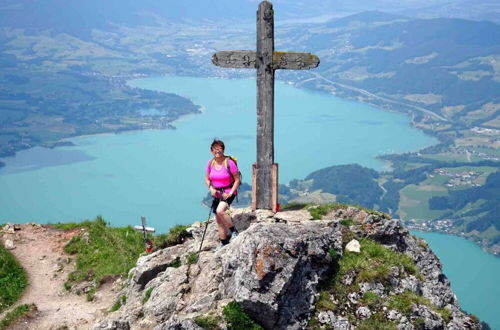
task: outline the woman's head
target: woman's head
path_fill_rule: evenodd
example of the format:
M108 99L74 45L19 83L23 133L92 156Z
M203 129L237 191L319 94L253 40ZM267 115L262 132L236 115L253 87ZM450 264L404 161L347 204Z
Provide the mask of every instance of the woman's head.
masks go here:
M214 139L214 140L211 145L211 150L212 154L216 157L220 157L224 156L224 152L225 148L224 142L220 140Z
M225 146L223 141L216 139L214 139L211 145L211 151L213 151L215 149L221 149L223 151L225 150Z

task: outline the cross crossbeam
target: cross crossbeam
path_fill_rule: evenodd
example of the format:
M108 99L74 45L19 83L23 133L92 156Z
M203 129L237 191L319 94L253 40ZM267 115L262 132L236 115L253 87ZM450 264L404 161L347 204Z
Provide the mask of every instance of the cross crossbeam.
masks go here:
M319 59L315 54L300 52L288 52L274 51L274 11L271 3L263 0L259 5L257 13L257 51L243 50L219 51L212 56L212 61L214 65L226 68L250 68L257 69L257 159L253 167L252 194L252 209L272 209L276 212L278 196L278 166L274 162L274 76L275 70L284 69L302 70L316 68L319 64Z

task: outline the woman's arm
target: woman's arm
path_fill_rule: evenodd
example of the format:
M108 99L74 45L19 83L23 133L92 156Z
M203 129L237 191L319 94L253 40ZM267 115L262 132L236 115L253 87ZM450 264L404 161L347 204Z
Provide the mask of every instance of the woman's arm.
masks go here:
M241 182L241 180L239 172L237 172L233 174L234 180L233 186L232 186L230 191L230 195L233 195L234 193L238 188Z
M208 173L206 173L205 178L205 183L207 186L209 190L211 195L215 197L217 190L212 186L211 181L209 178Z

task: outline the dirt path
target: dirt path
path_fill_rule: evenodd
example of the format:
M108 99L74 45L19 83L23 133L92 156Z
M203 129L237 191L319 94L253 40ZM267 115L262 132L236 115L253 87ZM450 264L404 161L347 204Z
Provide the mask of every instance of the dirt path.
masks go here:
M79 296L64 289L64 284L68 275L74 268L75 262L74 257L64 253L63 247L74 235L78 234L78 230L64 232L50 227L31 224L25 224L13 233L6 233L0 232L0 239L4 242L8 239L13 240L16 249L10 250L28 274L29 284L24 294L16 305L34 303L37 307L38 311L24 320L10 327L9 329L91 329L97 320L101 319L113 304L116 290L112 283L104 284L95 295L94 301L88 302L85 295Z

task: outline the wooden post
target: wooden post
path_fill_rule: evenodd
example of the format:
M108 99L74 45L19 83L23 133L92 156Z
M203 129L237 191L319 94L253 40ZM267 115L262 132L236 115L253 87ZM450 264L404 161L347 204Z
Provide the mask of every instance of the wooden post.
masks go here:
M257 164L255 163L253 164L252 165L252 202L251 206L254 211L256 210L256 172Z
M257 51L236 50L228 51L219 51L212 56L213 65L229 68L257 68L257 161L252 167L252 209L270 209L276 211L278 196L278 165L274 163L274 72L278 69L310 69L319 66L319 58L311 53L293 52L274 52L274 13L272 3L263 0L259 5L257 13Z
M257 13L257 56L256 60L257 76L257 152L256 187L256 209L273 209L272 200L273 190L277 189L272 185L272 167L274 163L274 73L273 64L274 42L274 28L273 9L271 3L264 1L260 3Z
M272 203L272 208L273 212L277 212L278 208L278 200L279 196L278 183L278 164L274 163L272 167L272 174L271 178L273 190L272 188L272 195L271 199Z

